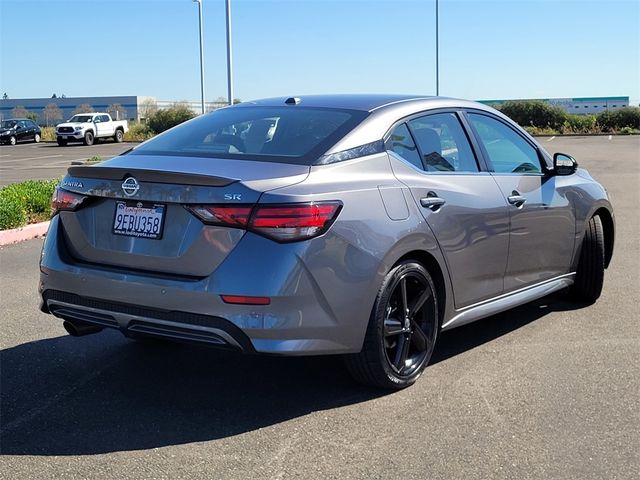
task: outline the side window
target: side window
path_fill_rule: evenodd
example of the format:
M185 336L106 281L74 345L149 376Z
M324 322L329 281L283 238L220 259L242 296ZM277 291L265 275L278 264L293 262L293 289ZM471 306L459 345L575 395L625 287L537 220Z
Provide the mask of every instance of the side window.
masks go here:
M106 115L101 115L100 118L101 116L101 121L103 122L107 122L109 121L109 117Z
M418 152L416 146L406 125L403 123L394 129L385 144L386 149L392 151L413 165L422 170L423 166Z
M429 115L409 121L409 125L423 156L423 162L427 171L471 172L479 172L477 162L461 124L454 113L442 113Z
M504 123L484 115L470 113L469 118L477 133L488 155L494 171L498 173L541 173L541 166L536 149Z

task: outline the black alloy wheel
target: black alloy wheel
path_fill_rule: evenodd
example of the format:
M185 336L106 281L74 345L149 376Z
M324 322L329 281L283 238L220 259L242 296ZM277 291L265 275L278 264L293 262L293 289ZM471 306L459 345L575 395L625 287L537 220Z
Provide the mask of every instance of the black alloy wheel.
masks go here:
M386 388L400 389L411 385L417 380L428 363L434 349L439 324L436 292L434 283L428 271L421 264L411 261L405 261L393 268L386 277L378 294L371 316L362 351L357 354L346 357L347 365L351 373L357 380L370 385Z

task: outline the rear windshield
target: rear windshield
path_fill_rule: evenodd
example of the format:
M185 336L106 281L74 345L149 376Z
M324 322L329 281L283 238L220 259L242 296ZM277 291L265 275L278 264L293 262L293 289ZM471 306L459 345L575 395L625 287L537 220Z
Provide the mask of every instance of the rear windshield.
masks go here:
M367 112L349 110L292 106L278 107L246 106L238 106L223 109L198 117L148 141L131 151L131 155L170 155L221 158L291 163L310 165L367 116Z

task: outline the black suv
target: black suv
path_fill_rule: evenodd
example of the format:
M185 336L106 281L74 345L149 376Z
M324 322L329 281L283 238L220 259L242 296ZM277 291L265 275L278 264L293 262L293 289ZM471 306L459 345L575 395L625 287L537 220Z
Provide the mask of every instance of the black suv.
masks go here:
M0 143L14 145L18 142L25 141L29 141L40 142L41 138L41 129L35 122L29 119L9 119L7 120L3 120L0 124Z

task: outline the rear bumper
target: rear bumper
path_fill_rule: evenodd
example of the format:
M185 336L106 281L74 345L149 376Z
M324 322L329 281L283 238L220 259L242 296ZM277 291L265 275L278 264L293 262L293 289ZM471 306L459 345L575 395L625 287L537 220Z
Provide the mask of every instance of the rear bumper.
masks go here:
M238 350L247 353L254 353L255 349L247 336L239 328L223 318L172 311L164 311L105 301L54 290L47 290L42 293L42 310L66 321L92 325L108 328L117 329L127 336L152 336L206 344Z
M126 335L145 335L191 341L250 352L290 355L311 355L353 353L361 349L370 311L363 301L353 302L354 298L363 299L376 294L370 283L373 276L359 270L360 281L355 283L352 277L343 278L350 286L349 298L344 295L345 287L339 290L340 298L331 297L324 279L312 273L304 261L308 247L302 244L281 245L248 233L210 276L202 278L171 277L159 274L114 268L80 262L70 256L59 223L59 215L52 219L42 254L39 291L42 296L43 310L60 318L118 329ZM223 303L221 294L271 297L271 305L234 305ZM343 280L334 273L325 281L334 285ZM378 265L371 262L372 271Z

